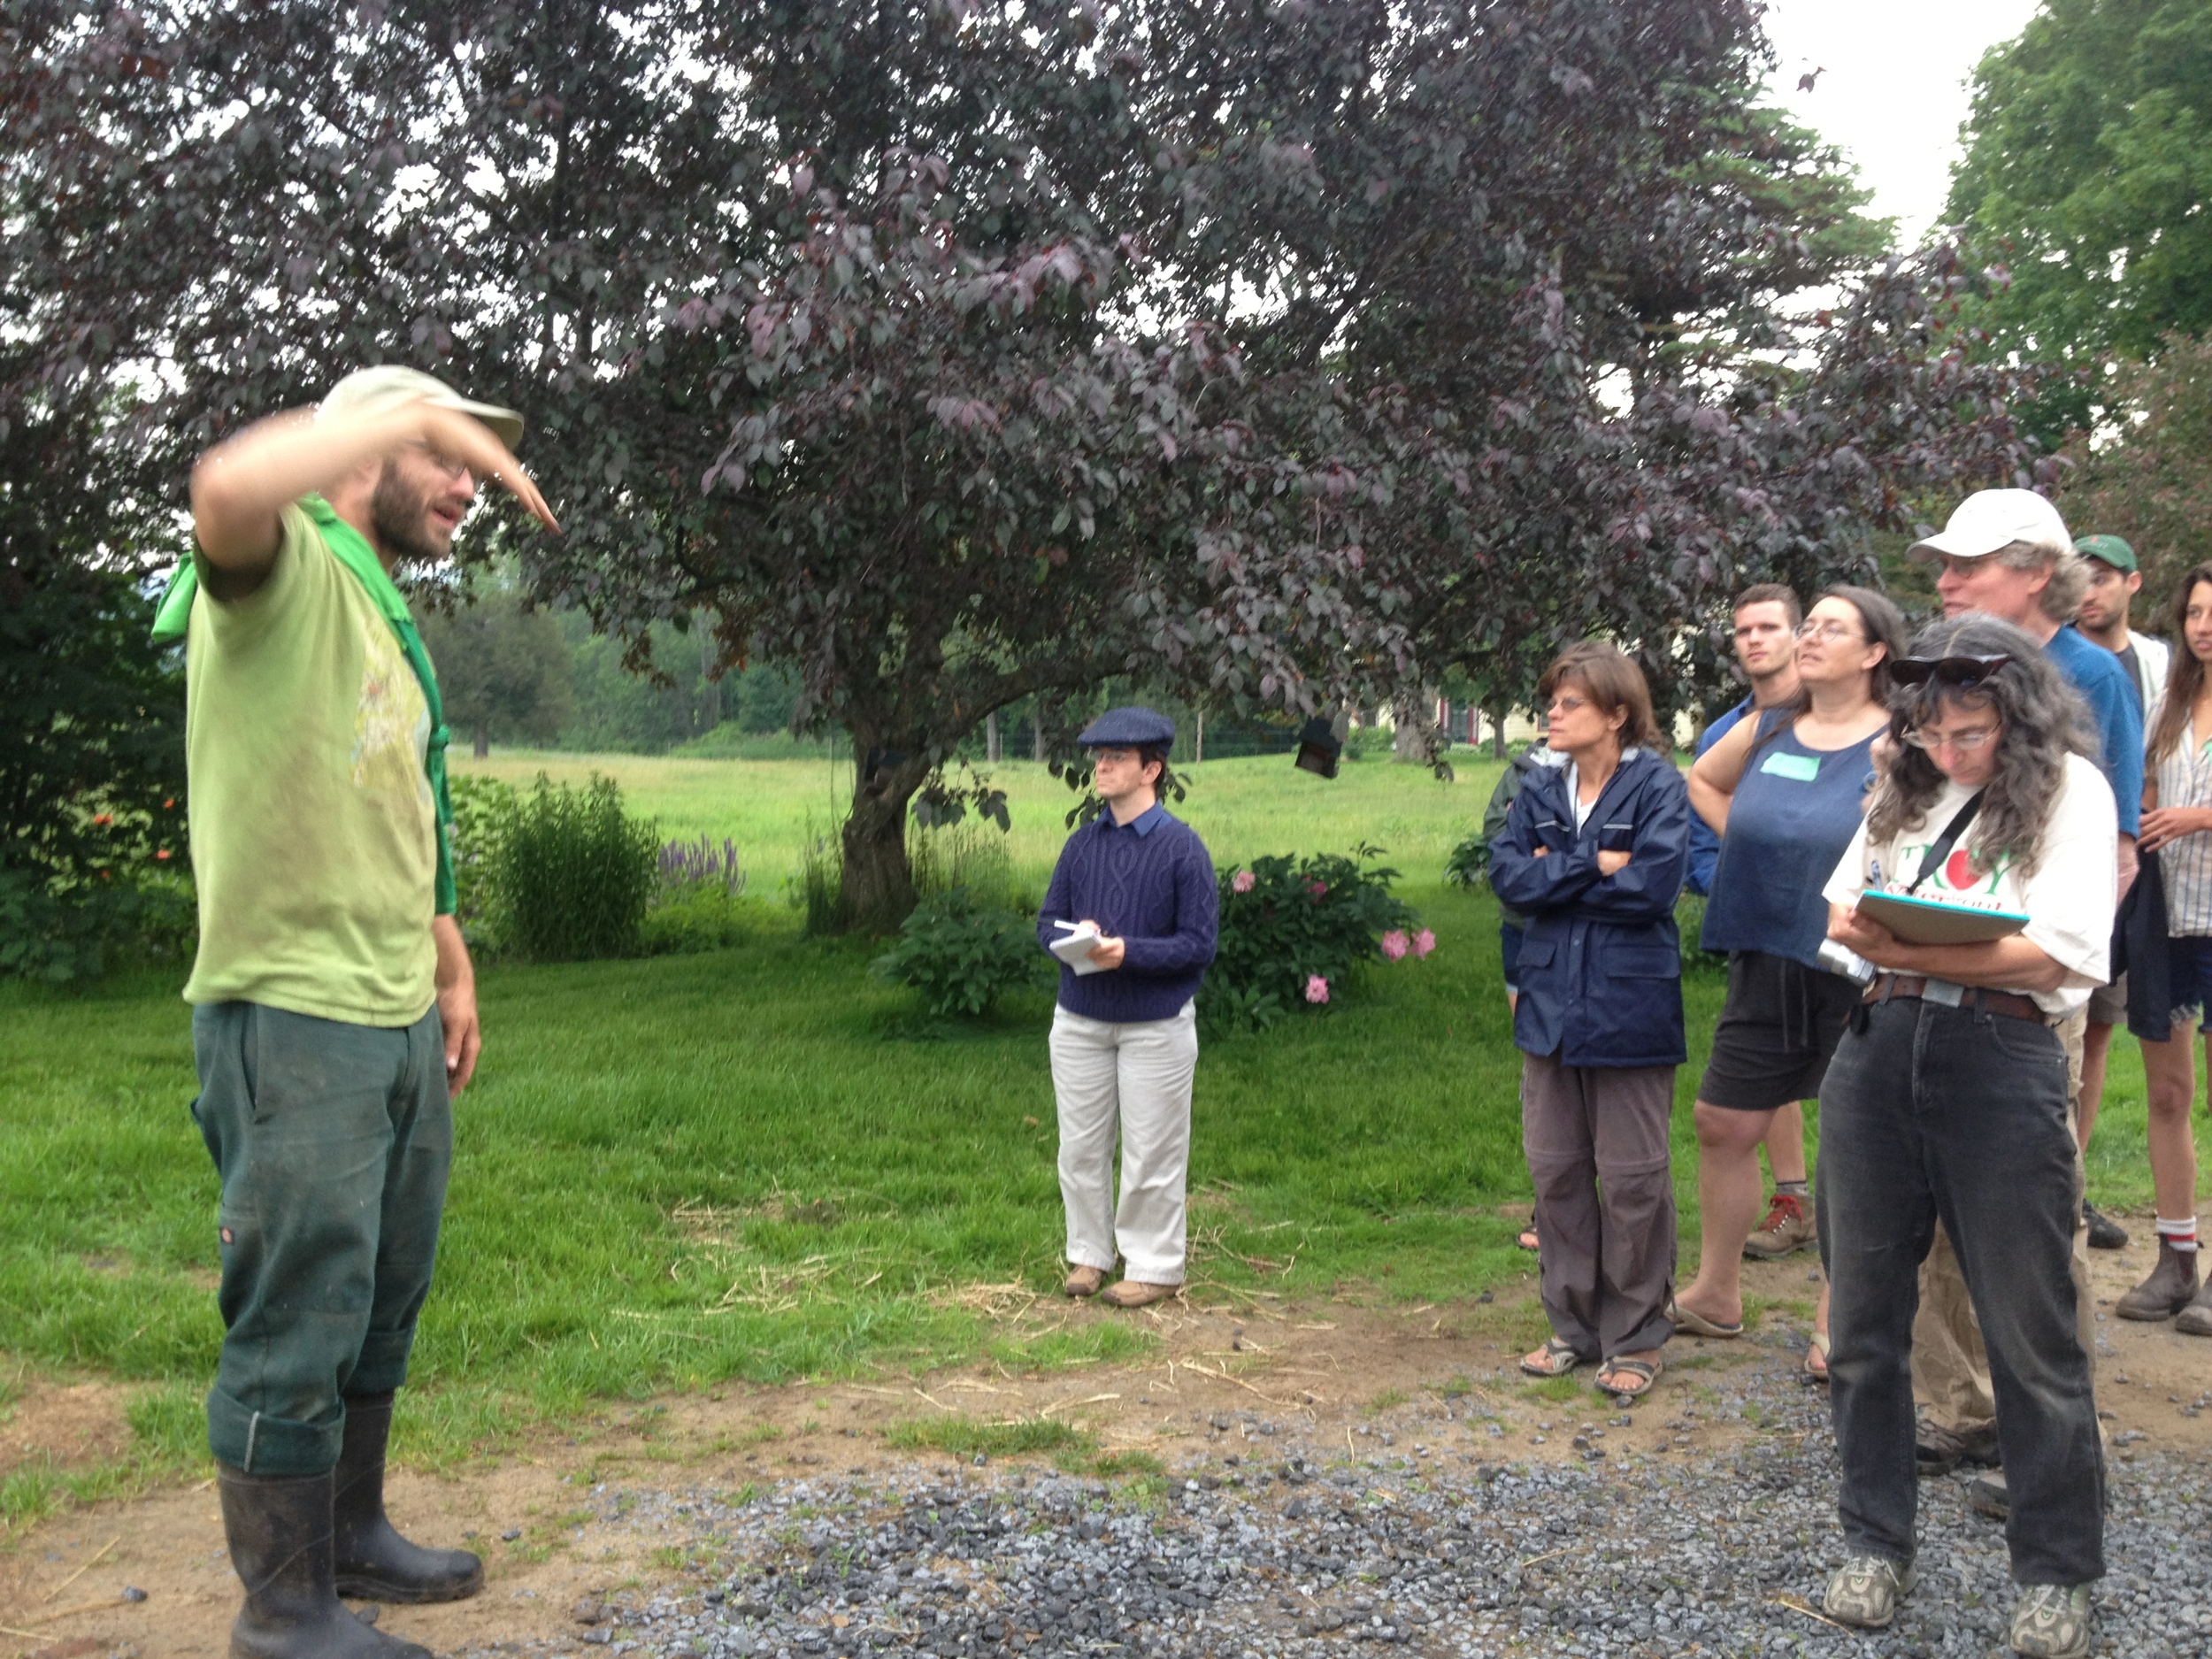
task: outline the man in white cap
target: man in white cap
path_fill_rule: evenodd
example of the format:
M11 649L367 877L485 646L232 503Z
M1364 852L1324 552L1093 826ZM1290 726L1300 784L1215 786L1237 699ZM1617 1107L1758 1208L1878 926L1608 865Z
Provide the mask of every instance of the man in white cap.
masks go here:
M497 479L550 529L554 518L510 450L522 426L514 412L467 400L426 374L386 366L341 380L318 409L267 419L201 456L191 480L196 549L163 602L156 637L187 640L189 818L201 937L188 986L200 1093L192 1110L221 1177L219 1305L227 1330L207 1414L231 1558L247 1593L230 1653L265 1659L428 1659L427 1651L352 1617L338 1595L403 1603L460 1599L481 1589L482 1564L472 1553L416 1548L394 1531L382 1507L385 1450L393 1405L430 1279L451 1150L450 1099L468 1084L480 1044L471 963L453 914L442 714L434 677L391 572L444 557L483 478Z
M1960 504L1941 533L1918 542L1909 552L1916 561L1942 563L1937 586L1947 617L1980 611L2015 624L2042 642L2047 655L2086 703L2101 744L2100 764L2112 789L2118 815L2118 891L2124 895L2137 872L2136 839L2143 792L2143 718L2138 694L2116 655L2067 626L2079 608L2090 575L2055 506L2032 490L1996 489L1977 492ZM1993 1464L1998 1458L1994 1401L1986 1354L1955 1254L1939 1225L1922 1275L1912 1355L1916 1394L1926 1409L1916 1448L1921 1473L1941 1473L1963 1461ZM2093 1303L2088 1276L2085 1229L2077 1226L2072 1273L2082 1346L2094 1362ZM2060 1025L2071 1073L2070 1097L2078 1121L2087 1012L2084 1010ZM2001 1513L2008 1502L2001 1471L1978 1479L1969 1494L1980 1508Z

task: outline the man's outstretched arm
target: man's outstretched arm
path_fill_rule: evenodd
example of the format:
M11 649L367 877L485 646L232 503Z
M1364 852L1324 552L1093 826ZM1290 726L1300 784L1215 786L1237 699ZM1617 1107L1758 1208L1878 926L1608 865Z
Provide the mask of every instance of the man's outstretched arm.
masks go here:
M252 592L266 576L279 550L280 511L310 493L326 493L346 476L410 443L420 443L449 464L465 466L475 478L497 480L550 530L558 526L540 492L495 434L472 416L420 401L394 408L317 419L311 411L292 411L263 420L202 454L193 471L191 496L196 537L212 575L211 589L218 598L236 599Z

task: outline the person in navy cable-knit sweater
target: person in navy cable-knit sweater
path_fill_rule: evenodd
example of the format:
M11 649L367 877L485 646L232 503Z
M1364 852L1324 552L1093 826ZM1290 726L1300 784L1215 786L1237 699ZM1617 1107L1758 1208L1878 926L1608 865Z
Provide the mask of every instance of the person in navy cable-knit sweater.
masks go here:
M1192 1088L1197 1052L1194 1000L1216 950L1218 899L1213 864L1197 834L1159 805L1156 790L1173 738L1173 723L1148 708L1110 710L1078 739L1094 752L1094 786L1107 808L1064 846L1038 918L1041 946L1065 938L1057 923L1092 923L1102 935L1088 955L1095 971L1082 975L1064 963L1050 1046L1060 1134L1059 1171L1067 1217L1068 1295L1098 1294L1119 1250L1125 1277L1103 1294L1112 1306L1141 1307L1175 1294L1183 1282L1187 1231L1186 1196ZM1123 1155L1120 1203L1113 1204L1112 1159L1118 1129Z

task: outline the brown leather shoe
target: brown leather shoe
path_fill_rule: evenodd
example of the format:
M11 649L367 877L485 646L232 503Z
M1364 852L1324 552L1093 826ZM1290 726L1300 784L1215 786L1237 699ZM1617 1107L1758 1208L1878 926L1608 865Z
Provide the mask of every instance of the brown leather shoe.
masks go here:
M1102 1293L1100 1299L1109 1305L1122 1309L1139 1309L1179 1297L1184 1288L1180 1284L1168 1285L1148 1283L1125 1279Z
M2189 1306L2198 1292L2198 1275L2195 1252L2176 1251L2165 1239L2161 1238L2157 1263L2147 1279L2116 1301L2114 1310L2120 1317L2139 1321L2161 1321L2173 1317Z
M1071 1268L1063 1286L1063 1294L1072 1299L1087 1299L1098 1294L1104 1282L1104 1272L1097 1267L1079 1265Z

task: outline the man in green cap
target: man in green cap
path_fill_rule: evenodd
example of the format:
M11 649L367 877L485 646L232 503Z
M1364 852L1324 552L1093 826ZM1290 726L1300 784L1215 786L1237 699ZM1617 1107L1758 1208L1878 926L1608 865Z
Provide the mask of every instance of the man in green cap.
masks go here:
M187 989L201 1092L192 1110L220 1175L219 1303L227 1330L207 1415L230 1554L247 1598L232 1635L232 1659L428 1659L428 1652L353 1617L339 1594L402 1603L455 1600L481 1589L482 1564L472 1553L417 1548L394 1531L382 1507L385 1451L393 1406L430 1279L451 1150L450 1099L468 1084L480 1045L472 968L453 911L442 715L434 676L392 575L401 564L442 560L482 479L497 479L550 529L553 516L511 454L520 417L463 397L428 375L390 365L347 376L318 408L265 419L201 456L191 481L195 551L164 599L156 636L187 641L189 818L201 939Z
M2088 563L2088 583L2075 623L2081 634L2116 654L2135 685L2146 714L2162 695L2170 657L2169 645L2157 638L2132 634L2129 628L2131 599L2142 589L2142 580L2137 557L2130 543L2117 535L2096 534L2078 538L2074 544Z
M2170 659L2169 644L2155 638L2132 634L2129 626L2131 601L2143 585L2137 557L2130 543L2115 534L2091 534L2076 539L2075 548L2084 557L2088 580L2074 625L2081 635L2116 655L2137 696L2146 733L2164 687ZM2087 1008L2078 1123L2079 1140L2085 1154L2101 1106L2113 1031L2126 1017L2127 982L2124 976L2093 992ZM2126 1231L2084 1199L2089 1244L2106 1250L2124 1248L2129 1240Z

